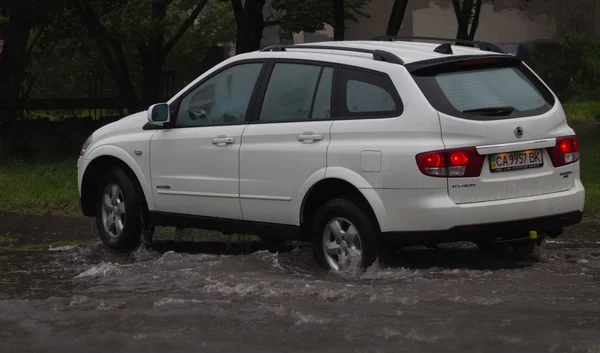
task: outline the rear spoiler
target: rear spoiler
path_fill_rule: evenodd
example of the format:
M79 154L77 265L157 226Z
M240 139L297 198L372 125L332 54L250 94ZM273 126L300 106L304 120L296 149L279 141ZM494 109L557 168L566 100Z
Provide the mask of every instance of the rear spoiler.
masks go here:
M445 67L455 67L464 63L464 65L475 65L482 64L505 67L508 66L517 66L521 64L522 60L512 55L461 55L444 57L432 59L409 63L404 65L407 70L411 73L414 73L436 67L436 70Z

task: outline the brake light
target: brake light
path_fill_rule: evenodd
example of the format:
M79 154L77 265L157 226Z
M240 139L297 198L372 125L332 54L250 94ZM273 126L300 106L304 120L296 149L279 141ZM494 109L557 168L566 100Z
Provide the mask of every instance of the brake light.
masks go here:
M458 66L463 66L482 65L496 63L500 60L498 59L484 58L486 59L474 59L470 60L460 61L455 64Z
M553 147L548 149L554 167L558 167L566 165L577 162L580 159L578 142L576 136L569 136L567 137L561 137L556 139L556 145Z
M479 155L474 147L470 148L435 151L422 153L416 156L417 164L421 172L426 175L434 177L479 177L485 160L484 156Z

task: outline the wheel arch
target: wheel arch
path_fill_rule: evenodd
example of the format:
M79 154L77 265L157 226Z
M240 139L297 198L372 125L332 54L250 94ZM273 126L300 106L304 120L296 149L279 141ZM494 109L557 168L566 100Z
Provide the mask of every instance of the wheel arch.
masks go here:
M375 192L369 192L365 189L358 187L353 183L345 178L335 177L326 177L310 187L303 199L300 210L300 217L299 222L303 236L308 238L312 226L313 216L322 205L329 200L338 197L348 197L367 213L373 220L378 228L381 229L381 223L385 218L385 209L381 200Z
M142 197L142 200L146 209L154 209L154 201L146 180L141 169L132 157L124 151L117 148L121 153L114 153L114 151L103 151L106 153L94 153L95 156L91 158L92 160L87 165L83 174L81 185L81 208L84 215L90 217L94 216L96 211L94 201L98 189L98 185L100 178L106 170L112 167L118 167L126 173Z

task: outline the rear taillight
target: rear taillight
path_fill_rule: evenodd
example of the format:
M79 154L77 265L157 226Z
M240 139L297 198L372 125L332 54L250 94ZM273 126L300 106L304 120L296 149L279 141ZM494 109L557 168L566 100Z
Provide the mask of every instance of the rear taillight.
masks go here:
M549 152L554 167L558 167L570 164L578 161L580 157L579 156L579 148L577 138L574 136L569 136L567 137L560 137L556 139L556 145L553 147L548 149L548 154Z
M422 153L416 156L418 167L423 174L434 177L479 177L486 157L479 155L474 147L469 148L435 151Z

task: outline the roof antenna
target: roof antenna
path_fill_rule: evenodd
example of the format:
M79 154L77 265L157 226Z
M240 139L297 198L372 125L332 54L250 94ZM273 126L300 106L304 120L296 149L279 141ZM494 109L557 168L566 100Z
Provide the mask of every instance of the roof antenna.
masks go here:
M453 49L452 51L451 43L444 43L434 49L434 53L435 52L443 54L453 54Z

